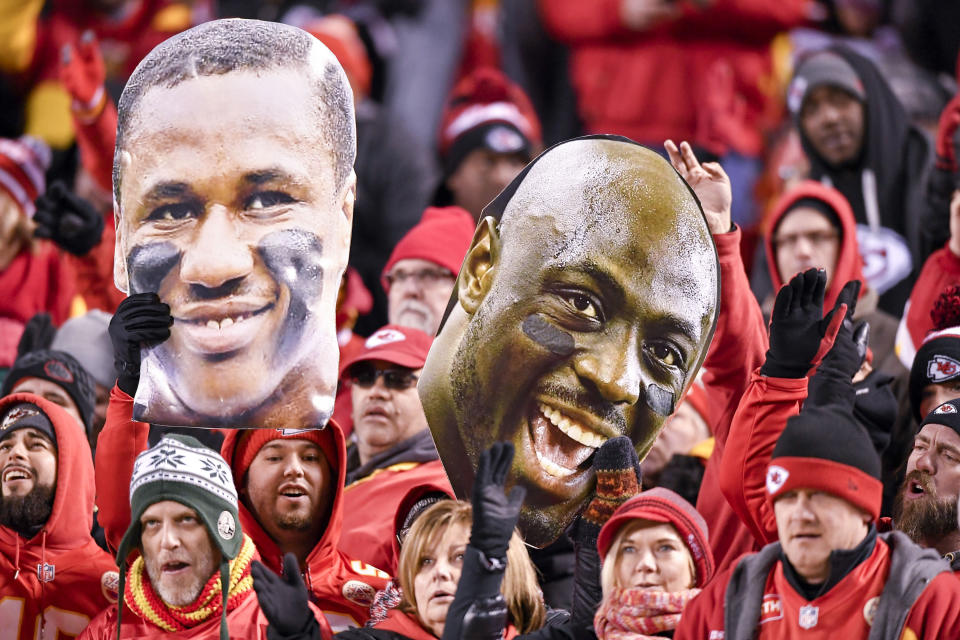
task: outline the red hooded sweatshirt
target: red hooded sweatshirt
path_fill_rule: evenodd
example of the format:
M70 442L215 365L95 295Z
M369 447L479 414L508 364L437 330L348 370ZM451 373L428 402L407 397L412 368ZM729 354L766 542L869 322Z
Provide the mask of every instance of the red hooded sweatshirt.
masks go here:
M801 199L814 199L823 202L834 211L841 226L840 231L841 237L836 266L830 283L826 291L824 301L824 312L832 309L841 290L846 282L856 279L861 282L861 299L868 289L862 271L863 262L857 243L856 224L853 212L847 200L839 191L815 181L802 182L781 197L769 218L768 232L764 236L768 265L774 292L778 291L786 283L780 276L776 261L776 250L773 244L773 237L785 214ZM789 274L788 280L795 274Z
M74 419L56 404L29 393L15 393L0 399L0 413L12 404L27 402L37 405L53 424L57 441L57 480L52 512L41 531L28 540L9 528L0 525L0 618L3 624L3 638L31 640L39 637L41 625L45 628L43 637L77 636L99 612L116 602L118 582L117 568L113 558L97 546L90 534L93 522L94 490L94 471L91 452L85 435Z
M328 461L335 478L336 492L325 532L307 559L303 577L314 603L325 615L333 631L361 625L369 618L369 608L376 591L384 588L389 578L388 574L357 560L352 560L337 549L341 533L346 454L342 430L331 420L321 434L331 439L324 451L336 451L337 458ZM132 419L133 399L115 386L112 391L105 426L99 437L97 449L97 483L98 521L103 526L109 546L116 548L130 521L129 496L129 481L136 456L148 447L149 425ZM282 553L277 545L264 530L241 500L239 507L241 528L254 542L264 564L278 574L282 571ZM229 463L234 465L234 453L241 430L227 432L220 454ZM236 469L235 478L242 478L247 469Z

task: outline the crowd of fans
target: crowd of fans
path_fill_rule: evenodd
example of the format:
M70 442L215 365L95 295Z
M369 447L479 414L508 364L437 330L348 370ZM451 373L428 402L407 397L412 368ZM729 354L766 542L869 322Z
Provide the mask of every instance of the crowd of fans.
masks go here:
M960 10L952 3L906 0L2 0L0 8L0 615L11 638L152 637L415 639L554 637L567 639L821 637L960 638L960 40ZM340 285L336 313L340 369L333 418L325 429L206 430L152 425L133 420L142 348L170 337L171 310L153 291L124 295L114 286L119 190L114 169L119 96L138 63L159 43L191 27L231 16L299 26L325 44L341 63L353 94L357 124L356 195L349 265ZM540 550L525 545L516 528L525 491L505 486L514 447L499 442L482 454L470 502L457 500L430 433L416 385L484 209L544 147L583 134L617 134L646 145L665 156L698 197L716 247L721 280L719 322L701 372L642 462L627 437L608 439L593 455L597 486L587 507L561 539Z

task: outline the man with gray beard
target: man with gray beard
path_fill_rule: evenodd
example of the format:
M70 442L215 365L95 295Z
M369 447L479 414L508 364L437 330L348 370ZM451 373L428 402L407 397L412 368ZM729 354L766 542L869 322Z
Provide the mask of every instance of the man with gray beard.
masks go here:
M945 402L930 412L922 422L907 462L906 476L894 504L894 526L922 546L934 548L949 561L954 572L960 574L960 532L957 503L960 492L960 399Z

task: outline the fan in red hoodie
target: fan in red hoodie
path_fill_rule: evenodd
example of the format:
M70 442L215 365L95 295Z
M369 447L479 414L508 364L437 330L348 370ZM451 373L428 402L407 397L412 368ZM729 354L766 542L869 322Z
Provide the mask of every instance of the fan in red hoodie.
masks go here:
M25 640L79 635L91 619L117 599L118 575L114 559L98 547L92 537L94 491L92 458L84 432L62 408L33 394L17 393L0 399L0 557L0 614L4 627L4 637Z

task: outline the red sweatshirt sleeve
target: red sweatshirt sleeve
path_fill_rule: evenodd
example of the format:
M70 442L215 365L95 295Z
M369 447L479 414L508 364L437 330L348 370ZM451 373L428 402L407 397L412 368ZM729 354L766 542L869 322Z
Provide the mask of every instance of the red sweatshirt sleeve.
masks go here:
M112 191L112 170L117 124L117 111L111 99L107 97L101 113L91 120L86 121L74 115L73 120L76 131L76 137L82 165L90 174L101 188L108 192Z
M737 228L730 233L713 235L718 254L721 282L720 312L716 331L705 361L703 381L714 421L710 426L715 438L714 452L707 463L696 507L708 524L712 551L719 568L726 567L726 562L755 549L751 535L723 498L718 485L719 466L723 456L732 419L753 371L763 363L768 343L766 328L761 311L750 289L740 254L741 230Z
M940 574L932 580L914 604L907 617L902 638L915 638L919 640L931 640L955 637L960 626L960 582L952 572Z
M104 528L106 539L111 550L115 552L130 523L129 489L134 463L137 455L148 448L149 424L133 420L133 399L115 385L111 392L105 424L98 438L95 461L96 497L98 512L98 523Z
M778 539L774 515L766 500L766 469L776 443L786 424L788 418L798 413L807 392L807 378L792 379L767 377L755 372L733 419L727 441L727 447L720 464L719 484L721 492L730 506L751 531L759 544L764 545Z

